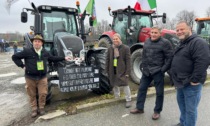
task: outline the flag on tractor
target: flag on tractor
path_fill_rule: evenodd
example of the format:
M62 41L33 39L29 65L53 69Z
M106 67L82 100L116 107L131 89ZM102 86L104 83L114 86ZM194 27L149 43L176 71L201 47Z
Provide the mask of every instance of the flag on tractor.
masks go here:
M97 24L96 11L95 4L95 0L90 0L85 9L88 14L90 14L93 20L93 26L96 26Z
M137 1L134 7L135 10L149 10L153 9L157 7L156 2L156 0L137 0Z
M77 7L78 11L79 15L81 12L81 10L79 6Z

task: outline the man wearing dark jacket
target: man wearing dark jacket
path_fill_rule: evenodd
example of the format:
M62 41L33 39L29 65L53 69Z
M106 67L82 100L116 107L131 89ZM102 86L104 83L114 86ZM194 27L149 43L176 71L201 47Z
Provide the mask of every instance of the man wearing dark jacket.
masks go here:
M16 53L12 56L12 59L17 66L23 68L25 71L25 75L26 85L25 87L28 95L29 95L32 112L31 116L34 117L38 116L37 115L38 110L40 114L41 115L45 114L45 113L44 109L46 101L46 97L48 90L48 84L46 74L47 76L47 61L51 61L55 62L58 61L67 60L70 58L68 57L55 57L50 55L42 46L44 42L43 38L39 35L35 35L33 39L31 40L33 44L33 47L31 48L25 48L22 52ZM36 98L38 92L39 97L38 102L38 106L37 104L37 100ZM23 63L21 59L24 59L24 63ZM39 111L38 109L39 107Z
M154 113L152 117L153 120L159 119L163 106L164 94L164 74L168 69L170 66L171 61L172 57L172 48L171 43L167 40L161 37L161 30L157 27L153 27L151 30L151 38L148 39L145 43L143 49L143 54L142 59L141 70L143 74L141 79L140 81L140 85L137 98L136 108L130 111L130 113L135 114L140 113L144 113L144 105L146 98L147 91L149 86L153 79L154 81L154 85L156 89L156 101L154 111Z
M194 34L193 35L190 27L186 22L182 21L177 24L176 28L177 36L179 37L180 41L180 46L175 50L172 62L171 69L171 74L174 85L177 89L177 100L181 114L180 117L180 124L178 125L185 126L194 126L196 125L197 115L197 108L200 100L202 87L202 84L204 84L206 77L206 71L210 62L209 63L210 57L209 47L206 41Z

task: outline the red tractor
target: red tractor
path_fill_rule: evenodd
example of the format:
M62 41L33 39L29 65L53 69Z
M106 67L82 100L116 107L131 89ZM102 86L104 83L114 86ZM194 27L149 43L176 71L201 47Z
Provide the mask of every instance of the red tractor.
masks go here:
M165 23L166 21L166 13L163 13L163 15L155 15L155 11L151 10L150 11L140 10L136 10L128 6L128 8L115 10L116 11L112 11L112 15L110 12L110 8L108 9L110 14L113 18L113 22L111 26L112 30L110 31L105 32L100 36L98 46L101 47L109 47L112 43L112 38L115 33L119 33L121 35L122 41L122 42L130 47L131 54L131 74L131 78L135 83L139 84L140 78L142 74L140 70L141 58L143 46L146 39L150 37L150 32L151 28L153 25L153 19L155 18L162 17L162 22ZM178 39L175 35L175 31L163 29L161 35L172 43L173 47L177 45L179 40Z

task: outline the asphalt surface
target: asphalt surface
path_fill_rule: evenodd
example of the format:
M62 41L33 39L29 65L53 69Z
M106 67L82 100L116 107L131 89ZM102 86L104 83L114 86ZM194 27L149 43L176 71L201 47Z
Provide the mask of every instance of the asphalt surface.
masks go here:
M161 120L155 121L155 122L151 120L151 116L153 112L154 98L148 98L145 109L146 113L142 115L130 115L129 112L130 109L125 109L123 103L118 103L114 105L110 105L104 108L98 109L98 108L92 111L81 112L76 115L65 117L63 118L61 117L57 119L41 123L35 124L38 125L72 125L72 126L76 125L80 126L87 125L96 126L101 125L110 126L114 125L118 126L131 125L154 126L161 126L173 124L178 122L178 118L179 114L174 94L167 94L165 102L164 110L162 114ZM0 114L0 126L12 125L18 126L29 125L36 120L30 117L30 106L28 103L28 97L25 91L24 71L20 68L19 68L12 62L11 57L13 52L8 53L0 53ZM85 100L95 95L92 93L87 92L79 93L61 93L56 90L52 93L54 93L51 105L46 108L50 110L55 108L57 104L66 103L65 99L70 100ZM204 117L201 124L206 124L200 126L208 126L208 111L202 110L207 113L203 115ZM138 85L132 84L130 86L132 90L138 89ZM208 97L208 99L203 101L206 102L203 106L208 105L209 94L203 98ZM133 107L135 107L135 103L133 103Z
M101 126L99 125L108 126L171 126L176 125L179 121L179 111L176 100L176 92L175 92L165 95L165 99L163 111L162 111L160 119L155 121L151 119L152 113L153 115L153 110L155 101L155 97L148 97L145 104L145 112L144 114L140 114L134 115L129 113L130 109L126 109L124 106L124 103L114 104L116 105L111 105L101 108L76 114L77 115L74 115L58 118L44 122L30 125L33 126L85 126ZM210 119L209 121L210 113L210 85L205 85L203 89L202 96L199 106L197 126L210 126ZM132 105L132 108L135 108L135 100Z
M19 83L13 83L11 82L18 78L23 77L24 73L25 72L21 69L15 66L11 59L11 55L14 53L10 52L12 53L0 53L0 102L0 126L10 125L11 124L15 121L19 120L27 115L29 111L29 106L27 101L27 97L25 93L24 83L21 83L19 80Z

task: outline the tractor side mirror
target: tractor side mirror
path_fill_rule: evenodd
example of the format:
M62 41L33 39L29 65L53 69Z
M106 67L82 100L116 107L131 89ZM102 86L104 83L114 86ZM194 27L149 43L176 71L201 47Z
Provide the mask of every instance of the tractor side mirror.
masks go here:
M93 18L91 16L89 19L89 25L92 26L93 26Z
M163 23L166 23L166 13L163 13L162 20Z
M118 16L118 21L123 21L123 14L122 13L118 13L117 18Z
M21 22L26 23L28 18L27 12L21 12Z

